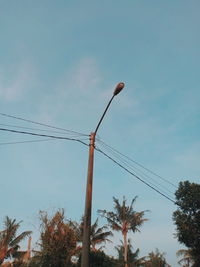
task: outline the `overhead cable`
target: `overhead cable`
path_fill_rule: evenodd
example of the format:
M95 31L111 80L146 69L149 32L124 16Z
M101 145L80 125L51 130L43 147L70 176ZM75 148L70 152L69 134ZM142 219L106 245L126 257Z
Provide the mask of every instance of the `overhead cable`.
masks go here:
M1 126L3 126L15 128L24 129L37 131L48 132L59 134L66 134L64 135L69 134L65 131L58 131L45 129L35 128L27 127L16 125L8 124L0 123ZM82 136L82 134L71 134L70 132L70 135L78 136Z
M137 175L130 171L125 167L114 159L107 154L101 150L99 148L95 147L96 150L101 153L105 156L111 160L120 167L133 176L140 181L153 190L167 199L173 203L176 204L176 202L165 194L163 193L159 190L154 187L142 179Z
M177 186L170 181L165 178L164 178L158 174L141 164L131 158L120 152L114 148L110 146L101 140L100 139L96 139L98 142L109 148L125 158L134 163L145 170L157 177L163 181L171 185L172 186L176 189L177 189Z
M18 144L33 143L37 142L52 141L56 139L49 138L49 139L34 140L19 141L11 142L0 142L0 146L5 145L13 145Z
M155 187L159 190L160 190L170 197L170 194L174 195L174 192L173 192L167 188L167 187L160 183L155 179L154 178L143 171L129 162L125 159L111 150L111 152L107 147L103 148L106 149L108 152L109 153L121 163L125 166L130 170L131 170L137 175L147 181L148 181L148 183Z
M87 146L89 145L84 142L80 140L75 138L71 138L60 136L48 135L35 133L31 132L20 131L4 128L0 128L0 131L5 131L15 133L30 135L34 136L49 137L55 139L67 140L76 141L81 143Z
M153 186L157 188L159 189L157 190L162 190L163 192L169 196L169 195L173 195L174 197L174 192L173 192L165 185L161 184L161 182L159 181L157 181L156 177L155 177L150 173L136 164L135 164L126 158L121 156L122 155L118 153L111 149L107 146L103 146L104 150L106 150L110 155L116 159L121 163L128 168L128 169L133 170L134 173L141 177ZM100 142L99 145L102 145Z
M65 131L69 133L83 135L88 136L87 134L83 134L72 130L70 130L63 128L57 127L47 124L39 122L38 122L31 120L19 117L12 115L7 114L5 113L1 113L0 111L0 115L11 118L27 122L39 125L45 126L47 127L56 129Z

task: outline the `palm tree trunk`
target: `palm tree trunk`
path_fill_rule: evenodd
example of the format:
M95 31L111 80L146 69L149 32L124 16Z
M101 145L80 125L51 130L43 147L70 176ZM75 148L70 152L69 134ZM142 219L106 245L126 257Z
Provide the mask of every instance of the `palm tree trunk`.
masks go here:
M124 257L125 267L128 267L127 258L127 232L125 232L123 233L124 241Z

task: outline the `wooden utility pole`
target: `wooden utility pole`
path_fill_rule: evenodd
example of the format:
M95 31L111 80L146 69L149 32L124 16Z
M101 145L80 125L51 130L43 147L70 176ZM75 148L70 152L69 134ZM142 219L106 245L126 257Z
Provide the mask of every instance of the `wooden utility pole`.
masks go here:
M95 133L91 133L90 138L89 156L88 163L87 185L86 190L85 210L83 234L83 241L82 258L81 267L89 266L89 260L90 242L90 238L91 220L92 200L92 195L93 175L94 156L95 142Z

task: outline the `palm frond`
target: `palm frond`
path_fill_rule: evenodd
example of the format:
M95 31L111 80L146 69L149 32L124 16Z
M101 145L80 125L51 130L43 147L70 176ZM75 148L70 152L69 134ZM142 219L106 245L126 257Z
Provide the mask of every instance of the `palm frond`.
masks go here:
M107 241L111 242L112 241L107 238L109 236L113 236L113 233L110 231L107 232L105 232L98 234L94 235L92 239L92 243L93 242L99 243Z
M178 250L176 254L178 257L183 256L182 259L181 259L177 262L180 264L185 263L189 264L190 262L191 264L194 263L194 260L192 256L191 251L190 249L180 249L182 250Z
M11 243L10 241L10 246L14 246L20 243L20 241L22 241L25 237L29 236L32 232L33 231L26 231L22 233L13 240L12 241Z

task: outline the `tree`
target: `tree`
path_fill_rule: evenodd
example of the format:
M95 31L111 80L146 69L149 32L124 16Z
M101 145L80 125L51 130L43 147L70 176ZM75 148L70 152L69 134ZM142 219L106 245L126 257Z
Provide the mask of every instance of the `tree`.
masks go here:
M118 266L117 263L117 261L111 257L110 257L107 255L102 251L96 250L98 251L90 251L90 256L89 254L90 260L90 267L114 267ZM81 255L76 266L79 267L81 266Z
M109 238L108 240L108 237L113 235L111 231L105 231L108 229L107 226L98 227L98 217L95 222L91 227L91 238L90 236L92 250L94 251L98 250L96 249L96 245L101 245L103 243L107 242L111 242ZM102 248L101 246L100 248Z
M180 250L178 250L176 254L178 257L183 256L178 262L178 263L184 267L189 267L193 265L194 263L193 258L191 254L191 251L190 250L182 249Z
M178 206L177 210L173 214L173 219L176 225L176 236L179 242L185 244L190 250L190 252L194 260L194 267L200 267L200 184L191 183L188 181L183 181L185 182L180 182L179 186L175 194L176 198L176 203Z
M152 251L152 252L148 254L147 259L144 265L146 267L170 267L170 265L168 265L164 256L164 253L160 253L158 249L157 248L155 252Z
M40 244L41 250L39 253L36 253L35 260L39 263L38 266L43 267L67 267L72 265L71 258L75 251L76 245L76 237L74 231L65 220L64 213L65 212L62 210L55 213L54 217L49 218L46 212L40 212L41 218L41 234L40 238L41 242ZM34 263L31 264L34 265Z
M145 211L137 212L133 210L133 205L135 202L137 197L134 198L131 203L130 206L127 206L125 197L123 197L123 199L122 204L120 204L118 199L114 197L113 196L114 206L114 212L109 212L105 210L99 210L98 213L102 216L106 218L108 222L112 229L117 231L121 231L124 241L124 257L125 267L127 267L128 266L127 261L127 254L128 250L127 241L127 233L130 231L134 232L139 231L139 227L141 227L144 222L148 220L144 218Z
M133 248L131 244L131 240L129 239L128 238L127 253L127 260L128 266L133 267L140 266L144 263L145 257L139 258L138 257L139 253L139 249L138 249L134 252L133 253ZM118 265L120 266L124 266L124 246L123 241L121 241L121 245L116 246L115 249L117 250L119 263Z
M90 236L91 249L94 251L98 250L97 249L96 246L106 242L111 242L109 238L108 240L108 237L113 235L111 231L107 231L108 229L109 228L105 225L101 227L99 227L98 222L98 218L97 218L94 224L91 225ZM76 232L78 242L82 242L83 238L83 228L84 222L83 217L80 224L75 223L77 222L72 222L73 225ZM101 246L99 249L100 249L103 247Z
M20 226L21 221L17 223L15 219L13 220L6 216L5 220L4 221L4 230L2 231L0 231L0 264L2 264L5 258L14 257L18 255L19 255L18 251L20 247L19 244L22 240L32 233L31 231L26 231L17 236L17 232Z

